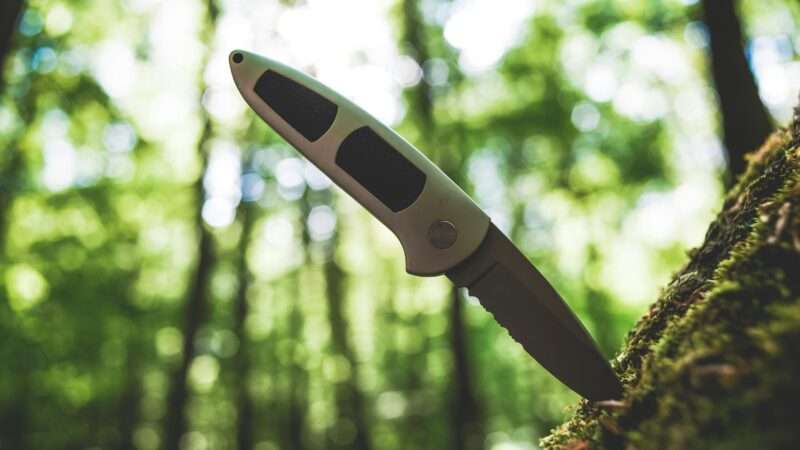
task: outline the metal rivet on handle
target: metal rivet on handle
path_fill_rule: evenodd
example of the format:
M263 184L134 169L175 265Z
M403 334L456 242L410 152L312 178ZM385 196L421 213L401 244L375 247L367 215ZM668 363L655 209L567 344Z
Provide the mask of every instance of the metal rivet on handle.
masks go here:
M453 223L443 220L432 223L428 231L428 238L430 243L435 247L439 249L446 249L452 246L455 242L457 238L457 231Z

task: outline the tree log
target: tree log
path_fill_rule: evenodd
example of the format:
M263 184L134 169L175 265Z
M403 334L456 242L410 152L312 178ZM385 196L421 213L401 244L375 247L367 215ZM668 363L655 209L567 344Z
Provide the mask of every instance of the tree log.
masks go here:
M748 155L748 169L726 196L721 212L709 228L702 246L690 252L688 261L630 333L613 365L625 384L624 399L591 404L584 400L572 418L540 442L544 449L722 449L793 448L800 439L795 413L800 397L800 269L800 107L790 128L775 131L758 150Z

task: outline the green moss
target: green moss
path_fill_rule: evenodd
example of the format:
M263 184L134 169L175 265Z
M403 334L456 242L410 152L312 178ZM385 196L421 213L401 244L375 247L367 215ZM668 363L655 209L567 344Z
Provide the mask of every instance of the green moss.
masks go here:
M726 198L721 213L710 226L703 245L690 253L690 259L628 336L623 350L614 363L626 386L625 398L621 402L582 403L573 418L540 442L545 449L719 449L788 448L800 439L794 411L800 400L800 258L800 126L797 117L790 130L779 131L760 149L751 155L750 167Z

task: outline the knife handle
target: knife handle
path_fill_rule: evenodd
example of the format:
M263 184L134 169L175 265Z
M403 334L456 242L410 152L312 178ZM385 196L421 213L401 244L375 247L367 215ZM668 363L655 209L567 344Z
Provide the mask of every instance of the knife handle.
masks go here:
M251 53L238 50L231 53L229 60L235 84L250 107L272 128L385 225L398 237L405 254L407 273L429 276L442 274L465 259L475 251L487 233L490 221L487 215L448 177L422 153L387 126L345 98L308 75L277 62Z

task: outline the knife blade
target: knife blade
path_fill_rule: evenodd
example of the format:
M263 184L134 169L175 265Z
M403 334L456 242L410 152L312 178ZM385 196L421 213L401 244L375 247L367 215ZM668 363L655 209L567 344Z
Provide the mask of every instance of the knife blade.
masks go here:
M466 287L509 333L516 341L548 371L576 392L591 400L617 399L621 397L622 391L620 383L613 371L582 324L551 285L504 234L492 223L486 237L476 252L460 264L447 272L446 276L458 287Z
M613 399L621 397L621 384L589 334L556 291L465 192L422 153L387 126L337 92L304 73L262 56L236 49L230 54L229 61L234 82L246 102L264 121L393 232L403 247L407 272L419 276L445 275L458 287L466 287L526 351L544 367L573 390L591 400Z

